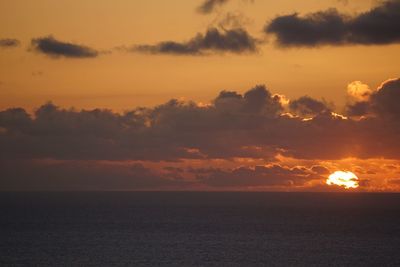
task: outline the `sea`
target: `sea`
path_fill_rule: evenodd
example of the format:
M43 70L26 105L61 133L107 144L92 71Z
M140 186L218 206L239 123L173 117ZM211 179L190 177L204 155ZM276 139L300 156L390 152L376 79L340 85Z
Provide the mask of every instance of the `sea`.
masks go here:
M360 193L280 193L258 192L28 192L0 192L0 266L400 266L400 194Z

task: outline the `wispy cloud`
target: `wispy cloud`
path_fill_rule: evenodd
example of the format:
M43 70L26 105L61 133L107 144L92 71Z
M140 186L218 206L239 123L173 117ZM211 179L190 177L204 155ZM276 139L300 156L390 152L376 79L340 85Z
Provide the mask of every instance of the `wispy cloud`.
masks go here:
M0 39L0 47L7 48L12 47L16 47L20 45L20 41L16 39L8 38L4 38L6 39Z
M219 7L226 4L232 0L203 0L203 2L197 9L198 12L204 14L209 14L216 10ZM242 0L240 1L247 2L254 2L254 0Z
M216 7L220 6L227 3L230 0L205 0L197 9L197 11L201 13L206 14L210 13L214 11Z

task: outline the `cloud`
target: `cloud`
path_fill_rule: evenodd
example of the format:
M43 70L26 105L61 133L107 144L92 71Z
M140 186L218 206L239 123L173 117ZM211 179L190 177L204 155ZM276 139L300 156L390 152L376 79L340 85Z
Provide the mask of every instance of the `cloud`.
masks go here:
M197 10L199 13L208 14L214 11L216 7L220 6L227 3L230 0L205 0L197 9Z
M325 45L349 45L353 44L372 45L380 45L396 43L400 43L400 2L396 0L392 0L382 2L377 6L366 12L351 16L340 13L335 9L330 9L308 14L301 16L297 13L277 17L265 26L264 30L266 33L275 35L278 45L285 47L296 46L311 47Z
M399 104L400 94L400 79L391 79L386 81L378 88L376 92L371 95L370 100L371 109L377 114L382 117L399 118L400 116L400 108Z
M238 112L258 114L261 113L267 116L276 116L283 109L280 103L278 98L274 97L267 89L264 85L259 85L246 92L243 96L235 92L229 91L222 91L214 101L216 108L224 112Z
M329 174L330 172L330 170L323 166L316 165L311 167L311 171L315 173L316 174L322 175Z
M60 41L51 36L46 36L48 37L43 37L32 39L31 44L32 48L36 51L55 58L61 57L70 58L93 58L98 56L99 52L92 48L82 45L65 42Z
M16 39L7 38L5 39L0 39L0 48L5 48L16 47L20 45L20 41Z
M211 25L215 25L220 28L222 29L233 28L244 28L245 26L253 23L253 20L244 15L242 12L238 11L236 12L230 12L219 15L209 24Z
M330 108L323 102L318 100L316 100L308 96L304 96L289 103L289 109L293 112L301 116L314 116L318 114L321 114L325 112L330 112Z
M247 188L302 187L313 181L324 179L325 173L318 173L314 171L314 167L295 166L291 167L275 164L248 166L242 166L234 168L182 168L167 166L163 168L156 169L137 162L126 161L122 162L71 160L34 159L36 160L6 160L0 161L1 174L0 179L0 190L83 190L124 190L177 190L210 189L215 188L227 190L241 188Z
M308 181L320 178L318 175L314 175L313 172L305 168L294 167L294 168L283 167L279 165L271 165L269 166L241 167L229 170L209 169L202 169L198 175L197 173L197 178L200 182L210 186L228 188L235 187L244 188L242 187L267 186L294 186L303 185Z
M354 103L349 104L347 108L349 112L349 115L360 116L371 115L378 116L383 119L389 119L400 118L400 108L398 104L400 97L400 79L389 79L381 84L376 91L370 91L368 94L368 98L364 100L362 99Z
M213 12L219 7L228 3L231 0L203 0L203 2L197 9L198 12L204 14L209 14ZM253 0L241 0L244 2L249 2L253 3L255 1Z
M347 91L348 95L353 98L357 100L368 100L371 94L372 94L372 90L370 89L368 85L364 84L360 81L354 81L349 84L348 83Z
M220 30L216 28L209 28L205 34L198 34L193 38L186 42L165 41L154 45L137 45L128 50L133 52L137 52L155 54L191 55L205 55L211 53L218 53L228 52L240 54L241 53L255 53L257 50L257 45L259 41L251 36L246 30L239 28L227 30Z
M362 116L366 115L369 111L369 102L365 101L361 101L352 104L348 104L346 107L346 111L349 116L354 116L352 117L358 116Z

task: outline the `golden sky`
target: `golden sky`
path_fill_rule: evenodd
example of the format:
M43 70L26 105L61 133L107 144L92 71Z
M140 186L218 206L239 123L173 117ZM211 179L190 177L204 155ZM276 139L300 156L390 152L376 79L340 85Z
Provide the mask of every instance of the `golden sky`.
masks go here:
M269 89L292 98L306 94L316 98L324 98L340 105L344 103L347 84L358 79L374 88L386 79L396 77L400 56L398 44L382 46L365 46L357 45L341 47L303 48L284 49L275 47L272 36L265 36L262 31L265 24L277 16L297 12L304 14L334 7L343 12L350 14L368 10L376 1L355 0L345 4L339 1L300 1L290 0L278 1L256 0L252 4L245 1L232 1L210 14L199 14L195 9L202 1L173 0L165 1L156 0L142 1L123 0L111 1L99 0L69 1L27 1L18 0L14 1L0 1L0 38L16 38L22 42L19 47L0 50L0 108L20 106L32 109L50 100L64 107L91 108L100 107L121 110L129 109L139 105L147 106L161 103L171 98L185 98L208 103L221 89L243 91L257 84L266 84ZM202 32L228 14L240 14L248 31L257 38L267 39L267 43L262 45L259 53L239 55L233 54L198 56L151 55L116 51L115 47L146 43L155 43L166 40L185 41ZM51 35L60 40L89 46L99 50L108 50L112 52L93 59L54 59L29 50L31 39Z

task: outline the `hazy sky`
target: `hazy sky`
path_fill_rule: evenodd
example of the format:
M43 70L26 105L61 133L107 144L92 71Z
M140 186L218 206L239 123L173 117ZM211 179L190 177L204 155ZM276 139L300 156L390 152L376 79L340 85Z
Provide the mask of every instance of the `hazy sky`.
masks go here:
M361 190L400 190L399 140L400 96L399 64L400 60L400 2L396 0L381 1L371 0L284 0L280 1L260 0L114 0L34 0L0 0L0 111L0 164L7 179L0 180L5 187L18 188L27 184L33 188L106 189L157 189L166 187L174 189L325 190L324 180L329 173L338 170L351 170L359 175ZM39 180L25 181L30 174L35 174Z

